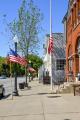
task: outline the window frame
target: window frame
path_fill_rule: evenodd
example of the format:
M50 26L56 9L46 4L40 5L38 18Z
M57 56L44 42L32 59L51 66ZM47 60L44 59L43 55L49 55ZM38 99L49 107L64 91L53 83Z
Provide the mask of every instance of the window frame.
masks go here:
M64 67L66 63L66 59L56 59L56 70L64 70Z

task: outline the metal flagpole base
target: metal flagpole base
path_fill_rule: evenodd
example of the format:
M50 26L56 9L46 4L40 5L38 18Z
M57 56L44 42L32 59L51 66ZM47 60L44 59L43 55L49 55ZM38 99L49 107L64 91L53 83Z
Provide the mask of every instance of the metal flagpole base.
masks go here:
M53 86L52 85L50 90L52 91L53 90Z
M28 87L28 83L25 83L25 87Z
M19 96L19 95L18 91L14 91L13 94L13 96Z

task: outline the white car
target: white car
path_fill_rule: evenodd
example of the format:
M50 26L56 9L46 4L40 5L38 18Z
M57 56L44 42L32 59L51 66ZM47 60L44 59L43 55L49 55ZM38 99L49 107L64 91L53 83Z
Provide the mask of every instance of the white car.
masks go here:
M5 90L2 84L0 84L0 97L4 97L5 95Z

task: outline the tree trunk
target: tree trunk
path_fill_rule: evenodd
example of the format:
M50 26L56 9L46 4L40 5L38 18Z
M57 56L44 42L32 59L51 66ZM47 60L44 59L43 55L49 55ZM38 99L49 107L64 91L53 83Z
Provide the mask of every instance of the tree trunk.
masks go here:
M25 87L28 87L27 77L28 73L27 75L28 71L28 63L27 64L25 68L25 72L26 80L25 84L26 82ZM27 49L25 59L27 59L28 62L28 59L28 46Z

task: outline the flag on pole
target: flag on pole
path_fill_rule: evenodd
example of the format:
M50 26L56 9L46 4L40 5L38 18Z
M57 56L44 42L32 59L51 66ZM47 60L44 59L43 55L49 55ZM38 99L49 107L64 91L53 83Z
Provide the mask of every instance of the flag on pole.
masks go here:
M53 36L51 35L49 39L48 50L48 54L52 53L53 51Z
M51 71L50 69L51 75L51 90L53 90L53 84L52 71L52 58L53 46L53 42L52 29L52 0L50 0L50 35L48 47L48 54L50 54L50 59Z
M8 54L8 59L11 63L12 62L18 63L17 53L10 48L10 50Z
M28 69L29 72L36 72L36 70L34 68L30 67Z
M18 54L17 59L18 57L18 63L24 66L28 65L27 64L27 62L24 57L20 57Z
M8 55L8 57L9 61L20 64L24 66L27 64L27 60L26 62L25 58L19 56L14 50L10 49L10 51Z

